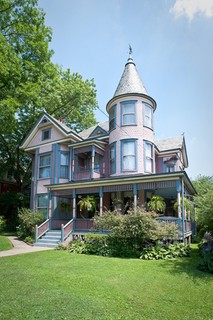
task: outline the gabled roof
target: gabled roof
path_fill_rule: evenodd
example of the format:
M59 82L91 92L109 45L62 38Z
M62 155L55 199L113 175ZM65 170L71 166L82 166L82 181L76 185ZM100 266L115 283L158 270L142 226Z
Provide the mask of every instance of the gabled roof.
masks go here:
M175 137L173 137L161 140L157 140L155 141L155 145L157 149L160 153L165 153L171 151L181 150L182 152L183 159L185 168L189 167L188 166L188 159L185 141L185 139L183 135Z
M64 136L64 138L69 138L74 140L75 141L81 141L82 139L75 131L70 129L63 121L56 119L52 116L45 112L44 112L29 132L25 138L22 142L20 146L21 149L26 149L28 145L37 132L41 129L39 128L45 127L51 124L53 124Z
M155 143L156 146L160 152L163 151L177 149L182 149L183 141L183 136L176 136L178 137L173 137L161 140L156 140Z
M91 137L96 137L106 135L108 135L109 129L109 123L107 120L106 122L100 123L97 125L96 125L84 130L78 134L84 139L87 139Z
M141 79L131 56L129 56L129 57L119 83L113 97L116 97L120 95L131 93L143 94L147 95L148 94L143 83Z

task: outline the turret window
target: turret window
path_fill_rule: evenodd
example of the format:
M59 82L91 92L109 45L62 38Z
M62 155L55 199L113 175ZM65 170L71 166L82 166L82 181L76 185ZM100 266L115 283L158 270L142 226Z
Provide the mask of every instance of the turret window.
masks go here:
M116 144L115 142L111 144L109 148L109 152L110 164L110 174L114 174L116 171Z
M111 130L115 129L116 125L116 105L115 105L110 109L109 114L109 130Z
M145 172L149 173L153 173L153 144L149 142L145 141L144 144L144 151L145 157L144 161L145 165Z
M122 171L135 171L136 169L136 140L128 139L129 140L125 140L121 141L121 167Z
M137 101L125 101L121 103L121 125L132 125L136 124L135 103Z
M152 106L146 103L144 103L144 126L151 128L153 128L153 111Z

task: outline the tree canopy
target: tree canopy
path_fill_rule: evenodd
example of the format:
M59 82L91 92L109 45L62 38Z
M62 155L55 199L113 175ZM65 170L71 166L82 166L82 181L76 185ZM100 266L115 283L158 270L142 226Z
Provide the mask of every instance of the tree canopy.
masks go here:
M197 191L197 196L196 194L194 203L195 202L197 214L197 222L198 228L202 236L205 231L211 232L212 236L213 234L213 176L198 176L193 183Z
M0 0L0 53L0 117L1 121L0 132L0 180L7 170L15 179L20 192L29 185L30 158L23 152L19 150L19 145L25 136L44 109L53 116L61 118L73 129L80 131L96 123L94 112L97 104L94 80L84 80L80 74L65 70L51 62L53 51L49 49L52 34L51 29L45 26L45 14L42 9L38 8L38 0Z

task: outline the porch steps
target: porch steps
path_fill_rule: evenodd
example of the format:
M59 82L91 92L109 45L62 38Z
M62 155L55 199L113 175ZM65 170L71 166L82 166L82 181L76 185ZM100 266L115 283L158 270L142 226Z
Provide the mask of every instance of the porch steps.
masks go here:
M40 237L34 245L36 246L47 247L57 247L57 246L61 241L61 231L59 230L48 230L42 237L41 239Z

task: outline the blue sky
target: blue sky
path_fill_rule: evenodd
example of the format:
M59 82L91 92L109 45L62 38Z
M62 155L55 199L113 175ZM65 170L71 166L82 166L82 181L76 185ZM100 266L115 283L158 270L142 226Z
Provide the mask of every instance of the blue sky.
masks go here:
M213 81L213 0L77 0L39 0L39 5L46 14L46 25L52 28L53 36L51 47L54 51L53 62L61 65L65 69L69 68L73 72L78 72L86 79L94 78L97 91L97 97L99 108L106 113L106 104L113 96L125 66L128 57L129 43L134 51L132 55L138 71L150 96L156 100L157 104L154 121L156 139L162 139L179 135L184 132L186 140L189 161L188 176L194 179L199 175L213 175ZM96 117L99 122L107 121L107 117L101 112L97 110Z

